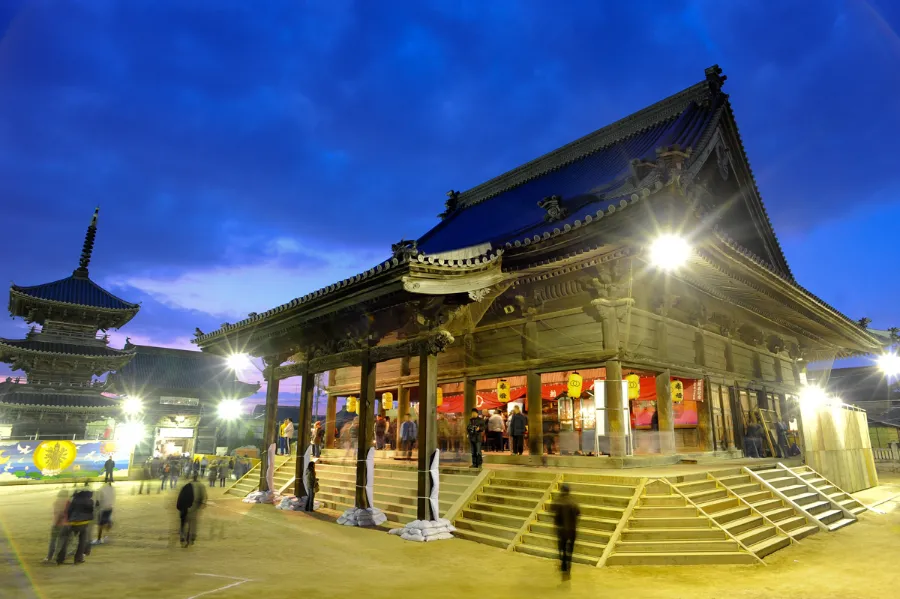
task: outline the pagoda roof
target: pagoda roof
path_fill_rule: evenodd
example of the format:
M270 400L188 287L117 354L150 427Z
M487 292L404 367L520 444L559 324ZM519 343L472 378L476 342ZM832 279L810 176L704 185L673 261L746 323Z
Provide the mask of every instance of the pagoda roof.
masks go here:
M133 355L133 351L110 348L106 345L94 344L80 344L42 341L35 339L14 340L6 339L0 339L0 351L8 348L22 350L30 352L37 352L75 356L98 357L124 357Z
M243 397L250 395L259 389L259 385L236 381L234 374L223 357L198 351L126 344L126 350L134 352L134 358L127 364L110 375L111 382L119 392L139 395L150 389L204 390L210 393L229 394L235 393Z
M87 276L81 276L74 274L69 277L48 283L31 286L20 286L13 284L11 288L11 293L17 293L36 299L79 306L113 310L137 311L140 305L125 301L99 286Z
M7 407L15 409L44 410L91 411L106 411L119 408L122 399L107 397L95 391L65 391L44 387L36 387L28 384L0 383L0 407Z

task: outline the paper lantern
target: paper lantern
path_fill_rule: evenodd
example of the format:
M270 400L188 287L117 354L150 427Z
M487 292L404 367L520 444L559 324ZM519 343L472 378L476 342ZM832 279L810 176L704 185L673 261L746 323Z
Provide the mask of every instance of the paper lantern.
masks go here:
M678 380L671 380L671 388L672 402L676 404L681 403L684 398L684 386L682 381Z
M442 406L443 402L443 391L442 389L439 385L436 389L436 404L438 407Z
M357 399L353 396L347 397L346 408L347 412L354 413L358 412L358 408Z
M498 401L503 402L508 402L510 399L510 388L507 379L500 379L497 386L497 395Z
M640 396L640 379L639 375L635 374L631 374L624 377L627 382L628 396L627 394L628 399L638 399Z
M382 394L382 407L384 411L392 409L393 405L393 396L391 392L386 392Z
M568 376L567 389L569 397L574 398L580 397L582 392L582 384L583 380L581 375L577 372L573 372Z

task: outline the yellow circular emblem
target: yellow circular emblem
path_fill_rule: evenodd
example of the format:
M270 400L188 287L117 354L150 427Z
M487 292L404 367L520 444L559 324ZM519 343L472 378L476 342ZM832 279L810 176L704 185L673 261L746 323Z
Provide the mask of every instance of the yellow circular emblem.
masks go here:
M33 461L35 465L41 472L45 476L54 476L59 474L73 464L77 454L77 446L70 441L58 440L44 441L40 443L33 453Z

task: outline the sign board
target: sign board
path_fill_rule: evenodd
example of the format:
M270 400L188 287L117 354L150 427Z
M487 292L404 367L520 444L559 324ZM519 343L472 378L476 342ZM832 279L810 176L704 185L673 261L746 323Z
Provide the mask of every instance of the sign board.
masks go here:
M194 428L160 428L159 431L158 437L163 438L193 438L194 434Z

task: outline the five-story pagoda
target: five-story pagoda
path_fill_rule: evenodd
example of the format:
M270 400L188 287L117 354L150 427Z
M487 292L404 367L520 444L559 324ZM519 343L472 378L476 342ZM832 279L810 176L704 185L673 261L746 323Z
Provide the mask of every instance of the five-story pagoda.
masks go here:
M30 286L10 285L9 312L13 318L21 318L33 325L25 339L0 339L0 360L26 373L26 380L8 378L0 384L0 424L12 429L12 436L37 435L43 436L84 435L88 422L121 416L121 399L105 396L106 383L95 378L122 367L132 359L134 351L109 348L107 330L121 328L137 314L139 306L116 297L90 279L88 271L97 230L98 208L94 213L87 231L78 267L69 277L45 284Z

